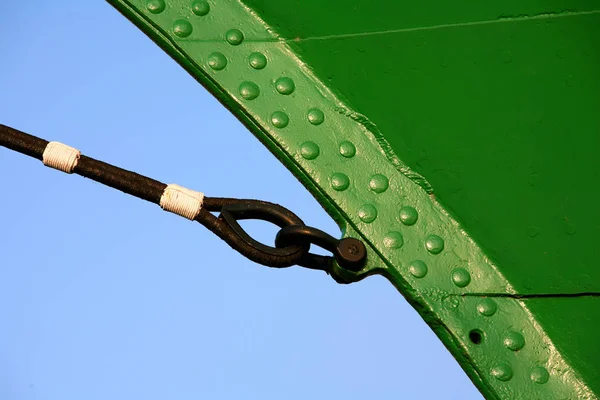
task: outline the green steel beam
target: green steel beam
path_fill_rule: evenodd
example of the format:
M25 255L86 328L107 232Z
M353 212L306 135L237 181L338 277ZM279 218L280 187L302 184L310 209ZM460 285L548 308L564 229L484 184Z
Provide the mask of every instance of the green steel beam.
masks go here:
M269 2L224 0L107 0L177 61L243 122L295 175L313 194L342 228L345 236L362 239L368 244L370 256L365 269L355 274L337 267L332 277L342 283L356 282L372 274L383 274L410 302L448 348L483 394L490 399L597 399L598 383L593 374L598 361L591 361L587 369L554 344L562 330L553 329L547 314L534 312L540 300L519 287L520 282L509 280L501 264L495 263L435 197L426 179L398 157L398 144L388 140L394 133L380 131L367 115L360 114L348 100L377 103L380 95L388 104L384 117L395 119L394 101L401 93L386 93L379 90L368 91L371 68L386 64L375 57L367 60L357 77L361 91L353 94L351 82L343 91L328 81L327 70L317 59L312 64L304 61L321 50L320 60L330 57L329 65L336 65L337 52L301 46L310 38L285 37L286 27L262 17L277 11L264 11ZM320 20L329 6L319 7L312 2L313 7L303 8L298 21ZM340 13L340 21L352 28L354 17L360 24L360 11ZM393 347L394 335L384 332L379 337L366 339L357 345L367 344L369 340L388 340ZM325 29L312 39L318 41L340 32ZM430 18L432 28L447 23L436 14ZM272 2L271 8L282 9L298 2ZM397 29L380 25L386 22L366 19L374 24L373 29ZM282 22L297 11L292 8L279 17ZM503 10L489 10L489 19L495 18ZM514 6L523 14L532 12L531 8ZM535 17L532 21L546 23L547 18ZM389 7L401 11L401 2ZM350 68L349 64L339 64L339 69ZM389 86L395 87L391 77L387 77Z

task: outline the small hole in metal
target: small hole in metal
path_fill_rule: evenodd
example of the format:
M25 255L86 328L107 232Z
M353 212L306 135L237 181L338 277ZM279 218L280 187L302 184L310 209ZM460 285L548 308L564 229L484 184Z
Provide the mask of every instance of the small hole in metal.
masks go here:
M469 332L469 338L473 344L477 344L475 345L482 343L484 336L482 331L478 329L474 329Z

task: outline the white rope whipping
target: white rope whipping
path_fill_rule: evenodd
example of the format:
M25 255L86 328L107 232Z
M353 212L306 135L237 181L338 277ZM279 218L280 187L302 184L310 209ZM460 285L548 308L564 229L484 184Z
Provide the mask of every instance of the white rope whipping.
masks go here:
M79 150L58 142L49 142L44 151L42 159L44 165L70 174L73 172L79 160L81 153Z
M166 187L160 199L160 205L163 210L171 212L184 217L193 221L198 215L202 207L204 197L203 193L188 189L175 184L171 184Z
M203 204L204 194L175 184L169 184L165 189L160 199L160 205L163 210L177 214L193 221L199 214ZM80 151L76 149L59 142L49 142L43 153L42 160L44 165L68 173L73 173L77 165L81 155Z

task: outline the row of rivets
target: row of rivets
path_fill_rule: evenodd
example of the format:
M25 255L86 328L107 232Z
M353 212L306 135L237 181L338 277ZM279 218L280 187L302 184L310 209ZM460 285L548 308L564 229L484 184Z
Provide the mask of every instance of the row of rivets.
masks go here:
M210 11L210 7L209 3L205 0L194 0L191 5L191 10L195 15L200 16L205 16ZM150 12L154 14L158 14L162 12L166 8L166 4L164 0L148 0L146 3L146 9Z
M524 336L517 332L509 332L502 341L506 348L512 351L518 351L525 346ZM246 100L252 100L260 96L260 88L255 82L243 81L238 88L240 95ZM368 184L370 190L378 194L385 192L389 187L389 180L384 174L374 174ZM500 381L509 381L513 376L512 367L507 363L501 362L492 367L491 374ZM465 268L455 268L451 274L451 280L458 288L466 287L471 281L470 273ZM431 254L436 255L444 251L444 241L439 235L429 235L425 241L425 249ZM418 220L418 213L414 207L406 206L400 209L399 218L402 225L413 226ZM281 77L275 81L275 90L282 95L291 95L295 90L295 82L290 77ZM301 144L300 155L307 160L315 160L321 152L316 142L308 141ZM173 23L173 33L180 38L185 38L192 34L193 28L190 22L180 18ZM384 246L390 249L400 249L404 243L402 233L395 231L390 231L383 239ZM345 191L350 185L350 179L346 174L338 172L331 175L331 187L337 191ZM378 215L377 209L371 204L365 204L358 209L358 215L361 221L368 223L375 221ZM208 66L215 71L223 70L227 65L228 61L225 55L215 51L207 59ZM489 317L497 313L497 304L491 299L482 299L477 306L477 311L484 316ZM422 278L428 274L428 266L422 260L414 260L409 267L409 273L416 278ZM267 58L259 52L253 52L248 59L249 66L256 70L264 69L267 64ZM229 45L238 46L244 41L244 34L239 29L229 29L224 36ZM289 125L289 117L284 111L275 111L271 116L271 122L274 127L281 129ZM192 2L191 11L195 16L203 16L209 13L211 7L206 0L196 0ZM531 380L540 384L546 383L550 377L548 371L542 367L534 367L530 375ZM323 111L312 107L307 114L308 122L314 125L323 124L325 117ZM344 140L339 147L339 153L345 158L353 158L356 153L355 144ZM153 14L161 13L166 8L165 0L148 0L145 6Z
M244 100L254 100L261 94L260 87L252 81L243 81L237 89ZM371 177L368 185L370 190L378 194L385 192L389 187L389 180L384 174L376 174ZM358 209L358 217L365 223L371 223L376 220L378 213L376 207L371 204L365 204ZM275 82L275 90L282 95L292 94L295 90L295 83L290 77L280 77ZM218 51L209 55L207 62L208 66L216 71L224 70L228 62L226 56ZM309 140L300 146L300 153L303 158L310 160L316 159L320 153L319 145ZM331 176L331 187L337 191L345 191L350 185L350 179L346 174L339 172ZM432 254L439 254L444 248L444 242L442 238L436 235L430 235L425 242L425 248ZM413 207L407 206L400 210L400 222L405 225L410 226L415 224L418 218L418 213ZM191 24L185 19L176 20L173 26L173 32L176 36L184 38L190 35L193 29ZM275 111L271 116L271 124L278 129L282 129L288 126L290 121L289 117L284 111ZM267 59L262 53L254 52L248 57L249 66L257 70L265 68L267 64ZM470 281L470 276L465 269L453 270L452 280L458 287L465 287ZM396 249L402 247L403 243L402 235L398 232L391 232L384 240L384 245L389 248ZM225 39L229 44L237 46L243 42L245 35L238 29L229 29L225 35ZM311 108L307 114L307 120L314 125L319 125L324 122L325 116L322 110ZM202 16L207 14L210 10L209 4L203 0L197 0L192 3L192 11L195 15ZM353 158L356 153L356 147L349 141L340 142L339 153L346 158ZM156 14L164 11L165 5L163 0L147 0L147 9L151 12ZM422 261L413 263L411 273L416 277L422 277L426 275L428 269Z
M508 349L514 352L521 350L525 345L525 338L520 332L511 331L506 334L502 343ZM513 376L513 371L511 365L504 362L502 362L495 365L491 371L492 376L501 381L509 381ZM498 308L496 303L493 299L485 298L478 302L476 308L479 313L486 317L490 317L496 313ZM540 384L546 383L549 379L550 375L546 368L539 366L532 369L530 375L530 379L534 382ZM460 278L457 274L457 279L461 279Z
M240 84L238 91L244 100L254 100L260 95L260 88L255 82L245 81ZM369 181L369 189L375 193L384 193L389 187L389 180L384 174L374 174ZM290 77L281 77L275 81L275 88L278 93L288 95L294 92L296 86ZM370 204L365 204L359 208L358 215L361 221L370 223L376 220L378 213L374 205ZM313 142L305 142L300 147L300 153L306 160L314 160L319 156L320 152L319 146ZM334 190L339 191L346 190L350 185L350 178L344 173L334 173L331 177L331 185ZM436 235L430 235L425 242L425 248L432 254L439 254L444 248L444 242L442 238ZM207 62L210 68L217 71L224 69L227 65L227 59L224 54L216 52L209 55ZM414 225L418 218L418 212L412 207L408 206L402 208L400 212L400 222L407 226ZM190 35L192 31L192 25L186 20L181 19L176 21L173 26L173 33L182 38ZM276 111L271 116L272 125L280 129L285 128L289 123L289 116L282 111ZM470 277L467 271L463 269L453 271L452 280L458 287L465 287L470 281ZM259 70L265 68L267 61L266 57L258 52L254 52L248 58L250 67ZM232 45L240 45L244 39L243 33L238 29L229 29L225 35L225 40ZM397 249L403 245L403 240L400 232L395 232L384 239L385 247ZM319 125L324 122L325 116L322 110L313 108L308 111L307 117L309 122L314 125ZM347 140L340 144L339 151L344 158L352 158L356 153L355 145ZM197 15L206 15L211 8L205 0L199 0L192 3L192 12ZM148 0L147 5L148 10L153 13L158 13L164 10L165 5L163 0ZM414 276L423 277L427 272L427 268L424 263L420 264L415 262L412 269Z
M510 380L513 376L513 371L511 365L507 363L502 362L497 364L492 368L491 373L495 378L501 381L505 382ZM543 367L539 366L532 369L530 373L530 379L534 382L538 384L544 384L548 382L550 375L547 369Z
M249 81L245 81L240 85L239 92L245 100L252 100L256 98L260 94L260 90L257 84L253 82ZM287 95L291 94L295 88L294 82L288 78L281 78L276 81L276 89L280 94ZM255 95L249 96L243 92L242 87L250 86L248 85L255 87ZM310 118L310 113L307 117ZM216 67L212 69L217 69ZM209 64L210 66L210 59Z
M354 157L356 153L356 149L353 143L348 141L344 141L340 143L339 149L339 153L345 158L350 158ZM301 145L301 150L305 145L310 144L319 147L313 142L306 142ZM313 124L318 125L323 121L324 117L322 117L318 123L312 122ZM316 109L312 109L311 111L317 111L322 114L322 111ZM309 111L308 117L311 122L311 116ZM303 151L300 153L304 155ZM310 159L315 159L313 158L307 158Z

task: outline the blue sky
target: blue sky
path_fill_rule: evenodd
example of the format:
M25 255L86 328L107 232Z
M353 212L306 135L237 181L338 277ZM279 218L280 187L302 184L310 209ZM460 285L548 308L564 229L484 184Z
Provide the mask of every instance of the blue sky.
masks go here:
M0 148L0 254L0 400L238 399L482 399L446 349L404 299L385 279L376 276L352 285L338 285L323 273L297 268L274 270L249 262L196 223L162 212L160 208L90 181L46 168L38 161ZM86 155L171 183L175 183L216 196L256 198L283 204L310 224L339 236L339 229L300 183L227 111L151 41L102 0L33 1L4 3L0 16L0 123L79 148ZM256 223L248 226L257 237L271 241L276 228Z

